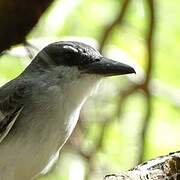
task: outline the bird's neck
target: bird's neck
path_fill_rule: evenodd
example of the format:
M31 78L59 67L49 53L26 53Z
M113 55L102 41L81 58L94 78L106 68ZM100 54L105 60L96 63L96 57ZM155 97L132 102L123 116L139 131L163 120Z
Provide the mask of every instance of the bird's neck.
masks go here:
M40 56L36 56L32 61L30 65L25 69L24 73L27 74L36 74L40 73L39 74L49 70L51 70L51 68L55 65L53 64L52 64L48 61L50 61L49 59L44 57L44 58Z
M65 119L66 119L65 124L65 130L67 134L67 138L70 136L79 118L80 111L82 107L88 98L92 93L93 91L96 87L99 81L95 82L89 83L89 85L79 86L75 88L72 88L66 91L67 92L63 94L65 95L64 105L63 105L67 115Z

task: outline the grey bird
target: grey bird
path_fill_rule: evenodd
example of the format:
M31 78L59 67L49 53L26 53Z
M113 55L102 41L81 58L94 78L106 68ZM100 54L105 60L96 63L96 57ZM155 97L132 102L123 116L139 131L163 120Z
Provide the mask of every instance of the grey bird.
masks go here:
M135 73L133 68L120 62L114 61L104 57L95 49L83 43L71 41L60 41L51 44L42 49L32 61L28 67L17 77L0 88L0 180L30 180L39 175L48 171L53 162L58 158L59 152L71 134L77 122L81 108L88 97L103 77L126 74Z

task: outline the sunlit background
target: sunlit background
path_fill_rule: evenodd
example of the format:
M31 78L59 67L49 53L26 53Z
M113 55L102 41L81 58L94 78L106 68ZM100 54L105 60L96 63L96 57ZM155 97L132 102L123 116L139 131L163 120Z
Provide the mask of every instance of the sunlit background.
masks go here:
M56 0L43 15L38 24L27 37L28 42L33 45L25 48L21 46L16 47L1 57L0 62L0 83L3 84L15 77L31 62L28 56L36 54L38 49L51 42L61 40L75 40L85 42L97 48L105 55L111 58L131 65L135 67L137 74L128 76L114 77L103 80L98 90L94 94L86 103L82 110L78 124L70 139L61 152L59 161L57 163L56 167L45 176L40 178L40 180L100 180L107 174L130 169L138 163L150 159L159 155L163 155L180 149L180 134L179 130L180 124L180 49L180 25L179 21L180 15L178 0L171 1L167 0L160 0L154 2L151 0Z

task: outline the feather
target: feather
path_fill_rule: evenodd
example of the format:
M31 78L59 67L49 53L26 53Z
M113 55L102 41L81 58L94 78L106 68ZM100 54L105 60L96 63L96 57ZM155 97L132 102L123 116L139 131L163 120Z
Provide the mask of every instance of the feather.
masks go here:
M7 115L2 119L0 121L0 144L9 132L16 121L18 116L19 116L20 112L22 111L23 107L20 108L16 110L16 111L9 115Z

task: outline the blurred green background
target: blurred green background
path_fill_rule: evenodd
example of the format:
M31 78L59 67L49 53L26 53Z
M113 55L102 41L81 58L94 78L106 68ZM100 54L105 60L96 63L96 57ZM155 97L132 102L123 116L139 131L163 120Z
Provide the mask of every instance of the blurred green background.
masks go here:
M38 24L29 35L27 39L32 45L40 49L47 43L63 39L83 41L101 50L103 54L111 58L130 64L135 67L137 74L135 75L116 77L105 79L93 96L89 98L82 110L78 124L70 139L66 144L61 152L59 161L53 170L39 180L81 180L102 179L106 174L128 169L143 161L157 156L166 154L180 149L180 134L179 130L180 124L180 78L180 55L179 51L180 29L180 24L178 20L180 18L179 1L160 0L155 2L151 0L84 0L56 0L48 9L40 20ZM16 47L9 52L3 55L0 61L0 83L3 84L15 77L27 66L30 61L26 49L22 47ZM38 51L31 47L31 51L35 53Z

